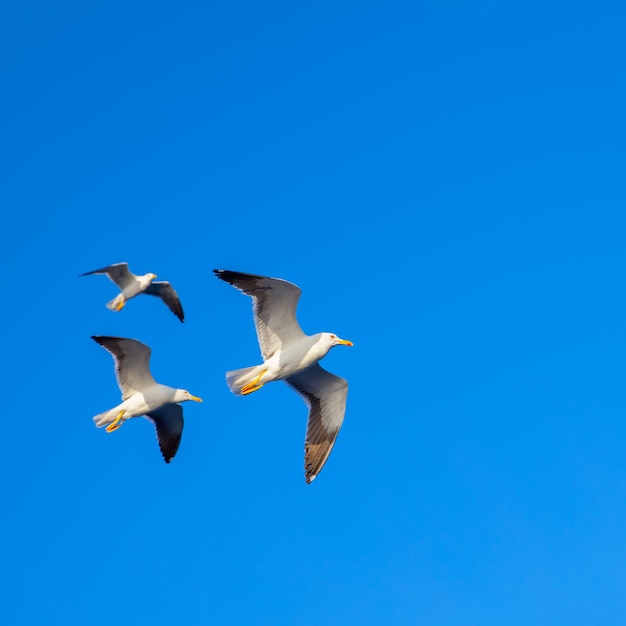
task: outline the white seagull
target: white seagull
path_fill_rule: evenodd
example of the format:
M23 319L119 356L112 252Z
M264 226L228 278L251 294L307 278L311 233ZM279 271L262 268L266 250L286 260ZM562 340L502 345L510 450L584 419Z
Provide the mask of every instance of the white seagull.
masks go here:
M348 387L347 381L324 370L318 363L333 346L340 345L352 346L353 342L339 338L336 334L326 332L308 336L301 329L296 318L296 308L301 292L299 287L284 280L226 270L214 270L215 275L253 298L253 312L257 335L264 363L255 366L227 372L226 381L232 392L237 395L246 395L260 389L264 384L278 380L283 380L301 395L309 408L308 423L305 442L305 481L311 483L320 472L330 454L344 419Z
M159 297L178 318L182 323L184 319L184 313L178 295L170 283L166 281L153 282L157 275L152 273L139 276L129 271L127 263L118 263L85 273L80 277L95 274L106 274L122 291L106 305L110 310L119 311L125 306L126 301L142 293Z
M122 394L122 403L111 409L97 415L93 419L98 428L106 426L106 431L110 433L121 427L125 420L143 415L155 424L159 446L166 463L170 462L178 450L183 430L183 410L179 403L191 400L202 403L200 398L191 395L188 391L159 384L155 381L150 372L149 365L151 350L147 345L133 339L103 336L91 336L94 340L112 354L114 360L117 381Z

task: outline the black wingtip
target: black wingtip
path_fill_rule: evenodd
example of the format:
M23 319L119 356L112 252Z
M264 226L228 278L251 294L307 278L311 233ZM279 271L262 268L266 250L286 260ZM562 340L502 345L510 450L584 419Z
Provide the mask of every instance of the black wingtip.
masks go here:
M106 345L105 344L107 339L109 339L108 337L100 336L91 336L91 339L95 341L97 344L106 349Z
M213 272L217 278L218 278L226 282L228 282L228 275L232 273L228 270L220 269L214 269Z
M108 336L90 336L93 340L104 348L108 349L106 344L112 341L121 341L125 339L124 337Z
M256 277L256 276L243 273L235 271L223 269L214 269L213 271L216 276L220 279L232 285L232 281L243 278L252 276Z
M180 444L180 438L176 441L173 442L166 439L159 439L159 433L157 429L157 437L160 450L163 459L166 464L170 464L172 460L176 455Z

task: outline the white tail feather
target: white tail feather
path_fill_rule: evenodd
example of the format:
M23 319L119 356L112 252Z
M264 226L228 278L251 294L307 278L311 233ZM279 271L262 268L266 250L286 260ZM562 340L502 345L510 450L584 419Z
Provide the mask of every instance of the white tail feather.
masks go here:
M236 395L241 395L241 387L251 382L255 378L256 370L258 370L259 366L254 366L230 371L226 372L226 381L231 391Z
M93 421L98 428L105 426L115 421L120 413L120 407L116 407L114 408L99 414L93 417Z
M107 308L113 311L117 311L119 306L120 302L124 300L122 294L118 294L117 296L106 304Z
M114 417L109 417L110 411L106 411L93 417L93 421L98 428L105 426L113 421L114 421Z

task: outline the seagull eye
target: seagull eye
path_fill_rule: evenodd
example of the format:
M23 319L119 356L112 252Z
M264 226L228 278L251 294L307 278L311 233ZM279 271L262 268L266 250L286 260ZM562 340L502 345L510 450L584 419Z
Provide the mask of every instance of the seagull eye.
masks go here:
M330 335L331 339L335 339L337 337L333 334Z

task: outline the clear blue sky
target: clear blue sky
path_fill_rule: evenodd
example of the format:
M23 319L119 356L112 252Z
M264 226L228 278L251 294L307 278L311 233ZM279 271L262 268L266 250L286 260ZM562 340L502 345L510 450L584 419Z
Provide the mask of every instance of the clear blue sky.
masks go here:
M622 2L169 2L26 2L4 6L0 21L2 150L0 154L4 380L0 594L4 623L12 625L238 625L621 626L626 622L626 260L624 76L626 10ZM319 478L307 487L302 470L306 406L286 385L277 382L246 398L229 394L223 372L259 362L249 300L210 274L217 267L282 277L303 288L298 317L305 332L332 331L356 343L333 351L323 365L350 382L346 419L334 450ZM180 450L170 466L162 461L150 423L137 418L110 436L94 427L91 417L119 402L110 356L89 338L95 333L134 337L152 346L154 377L203 397L204 404L185 404L186 425ZM107 278L77 275L119 260L173 282L181 297L188 320L183 325L157 300L139 297L117 315L103 306L116 292Z

